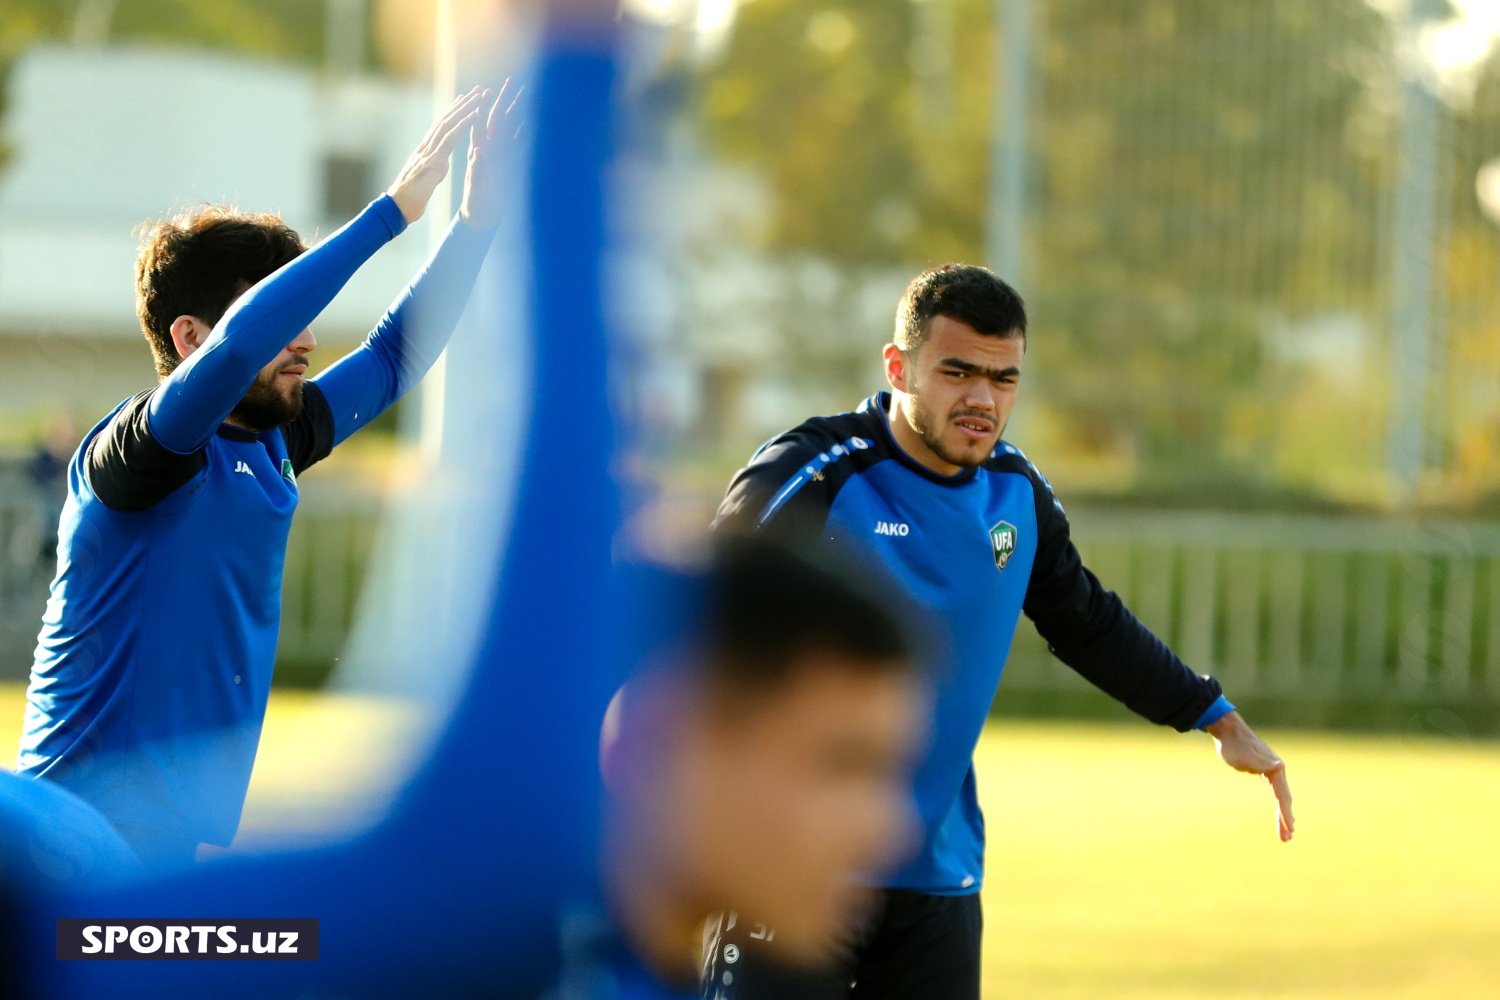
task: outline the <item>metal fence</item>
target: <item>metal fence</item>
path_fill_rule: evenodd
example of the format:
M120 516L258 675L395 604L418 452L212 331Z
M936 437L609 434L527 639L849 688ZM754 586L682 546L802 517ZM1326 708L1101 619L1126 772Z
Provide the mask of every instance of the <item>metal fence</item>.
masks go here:
M303 497L291 531L283 582L282 620L278 648L278 671L283 680L319 680L340 653L353 625L359 594L370 559L380 511L379 499L366 493L343 490L331 490L321 483L319 489Z
M1267 698L1306 703L1348 698L1391 704L1493 702L1500 693L1500 525L1457 522L1094 509L1069 511L1086 564L1195 669L1215 674L1236 698ZM279 656L282 680L317 679L340 652L349 633L375 535L378 500L366 493L322 487L306 497L293 526L286 564ZM0 500L0 656L0 676L17 680L25 677L52 567L37 558L39 505L11 489ZM1088 685L1047 653L1043 640L1023 621L1011 654L1003 690L1012 694L1084 692Z
M1235 697L1307 700L1357 699L1398 703L1492 701L1500 688L1500 525L1452 522L1185 512L1115 511L1072 511L1074 533L1086 563L1153 629L1199 671L1214 673ZM1052 659L1033 630L1022 626L1007 669L1006 688L1019 691L1082 690L1086 683Z
M369 559L379 513L379 500L368 492L321 485L303 498L291 531L284 578L282 621L278 651L278 679L296 682L318 681L341 651L353 621L358 596ZM0 680L19 681L28 677L36 637L54 568L55 510L39 490L19 476L0 471Z

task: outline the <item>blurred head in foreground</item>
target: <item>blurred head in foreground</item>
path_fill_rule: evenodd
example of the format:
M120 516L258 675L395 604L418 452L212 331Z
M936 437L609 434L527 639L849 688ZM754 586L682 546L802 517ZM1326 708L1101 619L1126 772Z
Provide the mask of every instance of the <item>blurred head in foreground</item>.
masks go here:
M814 967L826 957L826 940L862 912L867 889L913 845L915 821L910 804L910 768L925 732L929 707L908 633L887 601L829 571L776 548L746 539L726 539L699 581L698 622L659 647L638 675L617 695L606 719L601 759L613 806L606 834L606 879L616 919L628 942L656 973L671 981L695 981L704 919L721 910L774 928L789 960Z

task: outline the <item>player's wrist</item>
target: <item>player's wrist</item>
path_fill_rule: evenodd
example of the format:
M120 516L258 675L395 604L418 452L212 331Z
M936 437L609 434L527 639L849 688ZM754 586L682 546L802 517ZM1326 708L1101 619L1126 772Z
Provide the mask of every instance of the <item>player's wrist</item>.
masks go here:
M425 202L421 202L409 197L407 192L394 185L385 192L396 205L408 225L413 224L421 218L425 208Z
M1218 719L1206 725L1204 729L1217 740L1221 742L1250 732L1248 725L1237 710L1231 710Z

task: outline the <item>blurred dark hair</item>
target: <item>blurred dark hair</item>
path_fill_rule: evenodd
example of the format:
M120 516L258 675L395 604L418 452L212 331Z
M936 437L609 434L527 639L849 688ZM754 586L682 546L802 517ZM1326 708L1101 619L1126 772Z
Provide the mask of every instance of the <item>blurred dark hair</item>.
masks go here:
M718 540L710 567L703 636L711 681L738 691L771 692L789 681L800 658L809 653L838 653L848 667L873 674L896 673L913 670L916 651L912 626L893 587L882 587L863 573L858 581L842 567L814 562L772 544L746 536L727 536Z
M923 272L910 282L897 308L894 341L897 347L909 351L918 349L927 340L933 316L946 316L967 324L983 335L1025 337L1027 322L1024 301L1014 289L990 270L977 266L952 263Z
M237 296L302 253L306 248L299 235L275 215L243 213L226 206L210 205L146 227L135 264L137 314L160 376L169 375L181 362L169 329L178 316L194 316L210 327L214 327Z

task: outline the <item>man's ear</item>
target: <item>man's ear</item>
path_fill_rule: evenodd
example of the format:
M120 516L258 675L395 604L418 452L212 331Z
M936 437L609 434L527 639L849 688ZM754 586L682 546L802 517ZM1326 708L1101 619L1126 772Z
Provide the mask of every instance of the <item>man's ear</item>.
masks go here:
M906 353L893 343L886 345L883 351L884 369L888 382L894 390L901 392L907 392L906 382L908 358Z
M170 330L174 345L180 357L185 360L205 341L212 329L196 317L183 315L176 318L171 325Z

